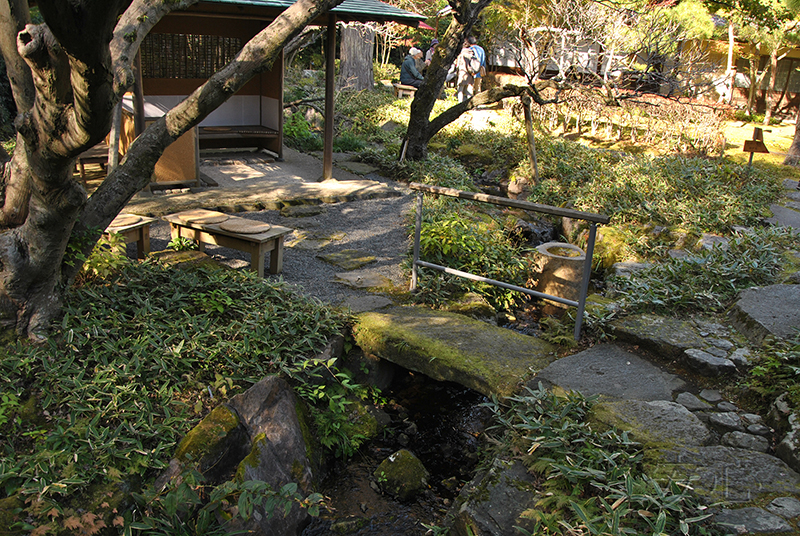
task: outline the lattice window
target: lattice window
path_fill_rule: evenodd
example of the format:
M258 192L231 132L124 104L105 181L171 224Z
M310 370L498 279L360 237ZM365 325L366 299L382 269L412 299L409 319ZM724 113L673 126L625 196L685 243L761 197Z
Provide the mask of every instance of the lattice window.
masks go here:
M207 79L215 72L234 58L242 47L242 40L237 38L203 35L177 34L149 34L141 44L142 72L143 78L201 79Z

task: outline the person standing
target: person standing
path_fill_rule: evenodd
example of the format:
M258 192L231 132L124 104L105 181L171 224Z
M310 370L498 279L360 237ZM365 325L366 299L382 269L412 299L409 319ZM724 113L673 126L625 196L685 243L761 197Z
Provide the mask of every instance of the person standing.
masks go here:
M400 74L400 84L411 86L418 88L422 85L423 80L423 76L416 67L416 62L421 59L423 54L421 50L415 47L412 47L403 62Z
M458 102L463 102L469 99L473 96L474 75L479 69L479 64L474 52L468 42L464 42L463 48L456 61L455 68L457 75L457 98Z
M481 90L482 77L486 75L486 55L485 51L481 46L477 44L477 39L473 36L469 36L467 40L476 57L480 62L480 68L478 72L474 77L474 93L478 94Z
M434 38L431 42L430 46L426 53L425 57L425 61L426 67L429 66L432 60L433 56L436 47L439 43L438 39Z

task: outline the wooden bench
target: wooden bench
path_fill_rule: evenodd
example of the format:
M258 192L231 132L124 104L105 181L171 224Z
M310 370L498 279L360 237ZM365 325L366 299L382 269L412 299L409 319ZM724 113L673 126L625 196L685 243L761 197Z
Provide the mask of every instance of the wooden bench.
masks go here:
M393 83L394 91L394 96L398 98L402 98L409 97L413 99L418 88L411 86L398 83Z
M150 226L156 219L147 217L129 214L119 214L106 229L104 234L116 233L122 235L126 243L135 243L137 247L137 259L144 259L150 252L150 243L149 230Z
M255 147L262 148L269 148L268 140L277 140L281 134L276 130L258 125L245 125L243 126L202 126L198 128L199 149L230 148Z
M164 220L170 223L172 239L187 237L198 242L200 251L204 251L204 244L211 244L251 253L251 267L260 277L264 277L265 253L270 252L269 274L278 274L282 272L284 238L292 229L279 226L272 226L256 221L234 216L228 216L222 213L200 209L195 209L164 216ZM243 230L230 230L239 227Z

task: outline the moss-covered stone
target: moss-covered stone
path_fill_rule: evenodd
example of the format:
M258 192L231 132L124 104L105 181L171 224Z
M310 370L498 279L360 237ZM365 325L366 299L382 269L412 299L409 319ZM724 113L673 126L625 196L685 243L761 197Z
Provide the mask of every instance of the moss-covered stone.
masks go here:
M380 464L373 474L382 490L402 501L411 499L428 488L427 479L429 475L421 461L408 450L402 449L391 455Z
M24 534L28 532L21 529L12 529L11 526L21 520L24 503L22 499L18 494L7 498L0 499L0 536L16 536Z
M463 315L477 320L486 321L495 320L497 312L488 302L484 297L474 293L468 293L456 301L448 304L445 308L447 311Z
M594 259L600 259L600 265L604 271L610 270L613 265L618 262L629 261L638 261L640 260L631 249L626 240L626 234L624 230L611 226L604 226L598 232L593 255Z
M464 160L489 164L495 162L495 156L492 151L485 147L475 144L470 144L462 144L453 151L457 158Z
M510 396L521 382L556 359L555 348L546 342L449 312L435 311L422 307L394 307L359 315L354 330L355 342L366 352L441 381L453 381L487 395Z
M215 408L194 428L182 439L176 450L175 456L182 463L190 462L198 463L204 460L215 460L222 456L228 448L228 439L240 423L238 416L229 408L223 404Z
M248 467L255 468L259 465L261 457L261 448L266 438L266 434L262 433L253 438L251 449L249 453L238 465L235 476L236 481L243 482L246 478L246 470Z

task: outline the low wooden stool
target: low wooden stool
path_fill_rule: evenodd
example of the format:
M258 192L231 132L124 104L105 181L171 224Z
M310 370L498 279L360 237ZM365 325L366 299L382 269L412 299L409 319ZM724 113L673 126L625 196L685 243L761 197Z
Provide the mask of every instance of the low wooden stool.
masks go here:
M197 241L202 252L205 244L217 245L251 253L251 267L260 277L264 277L265 253L270 252L269 274L278 274L282 272L284 238L292 229L268 224L219 212L200 209L195 209L164 216L164 220L170 223L172 239L183 236Z
M104 234L108 234L112 233L121 234L124 238L126 243L135 243L137 247L137 259L144 259L150 252L150 242L149 231L150 225L157 219L131 214L126 214L122 213L117 216L106 229Z

